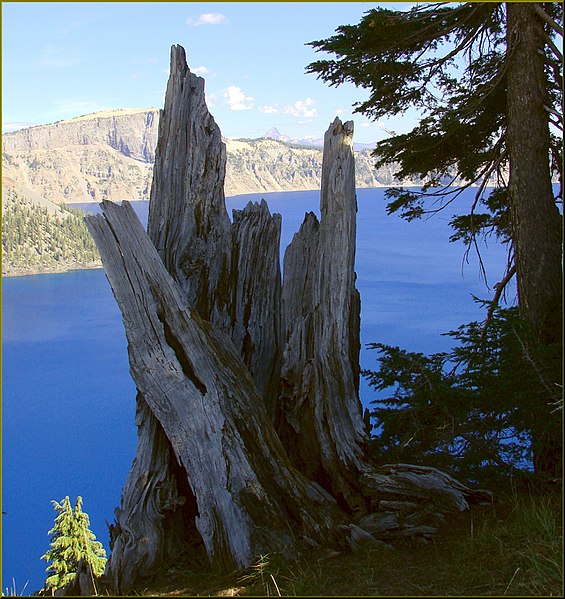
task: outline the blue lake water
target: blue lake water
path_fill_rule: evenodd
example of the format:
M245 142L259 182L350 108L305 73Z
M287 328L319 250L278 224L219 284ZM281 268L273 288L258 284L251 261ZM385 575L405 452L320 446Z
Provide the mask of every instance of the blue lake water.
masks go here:
M136 430L134 423L135 388L129 374L126 340L117 306L102 269L2 279L2 485L3 499L2 590L11 586L14 577L18 592L28 580L27 592L38 590L44 582L46 562L39 559L49 547L48 530L52 527L55 513L50 502L69 495L72 502L81 494L95 534L109 552L106 520L111 522L135 452ZM376 352L363 348L366 343L377 341L428 353L449 349L451 340L440 334L458 327L462 323L484 318L484 312L472 301L471 294L486 298L490 295L479 275L478 264L474 256L463 266L464 246L447 242L450 234L446 216L440 214L427 221L407 223L394 216L385 216L384 189L358 190L357 284L361 295L361 367L374 368ZM242 207L250 200L266 199L272 211L283 214L282 248L286 247L308 211L318 212L319 193L315 191L244 195L227 199L228 210ZM501 279L506 261L506 249L494 243L482 252L492 284ZM362 380L360 393L363 404L368 407L375 394ZM134 204L143 221L147 219L147 202Z

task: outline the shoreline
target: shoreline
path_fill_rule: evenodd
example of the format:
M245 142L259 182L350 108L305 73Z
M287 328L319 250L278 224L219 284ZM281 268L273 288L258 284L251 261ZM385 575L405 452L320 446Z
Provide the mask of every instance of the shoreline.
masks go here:
M63 274L78 270L90 270L103 269L102 263L88 264L78 264L65 267L41 270L36 268L26 269L15 269L9 272L2 272L2 279L7 278L12 278L43 275L54 274Z
M225 193L225 199L249 195L280 193L286 193L316 191L321 190L318 185L313 187L304 187L289 189L265 189L249 190ZM120 199L96 200L88 199L57 201L53 202L59 206L64 206L72 208L78 205L98 205L103 201L110 201L116 203L121 203L122 201L135 202L140 201L149 202L151 198L122 198ZM377 182L377 184L368 186L360 185L355 189L378 189L392 187L402 184L396 183L386 184ZM419 185L410 181L403 184L406 187L416 187Z
M24 268L15 268L5 272L2 269L2 279L53 274L63 274L77 270L86 270L103 269L103 264L100 262L92 265L78 263L71 265L42 269L34 267L28 269ZM310 191L315 191L320 188L312 188L314 189L280 190L249 192L234 194L225 196L225 199L235 198L247 196L254 196L258 194L284 193L288 193ZM101 203L97 200L93 200L85 202L66 202L65 205L71 208L87 205L97 206ZM149 199L137 198L136 199L116 200L117 204L123 201L136 202L149 202ZM359 188L363 190L368 188Z
M28 269L24 268L18 268L12 269L7 272L2 271L2 278L11 278L52 274L62 274L78 270L84 270L103 269L102 262L92 264L84 264L76 263L72 265L49 268L44 269L33 267ZM277 190L249 192L226 195L224 199L239 198L250 196L290 193L294 193L319 191L319 188L311 189ZM71 208L87 205L97 206L101 203L96 200L85 202L66 202L65 205ZM358 187L355 189L381 189L389 186L382 184L369 187ZM137 202L149 202L149 199L138 199L118 200L116 202L121 203L122 201ZM408 188L412 185L406 185Z

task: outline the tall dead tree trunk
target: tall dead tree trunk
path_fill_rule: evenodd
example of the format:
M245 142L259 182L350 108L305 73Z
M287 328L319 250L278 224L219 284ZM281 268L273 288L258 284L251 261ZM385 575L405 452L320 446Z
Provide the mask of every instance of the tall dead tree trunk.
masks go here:
M230 272L231 241L230 222L226 211L223 185L225 173L226 153L219 128L206 107L204 91L204 80L191 74L187 66L184 48L173 45L171 52L171 66L164 107L159 121L158 142L150 200L148 232L166 268L185 293L189 305L198 311L202 318L227 327L229 292L226 287Z
M440 511L464 509L484 497L434 469L402 465L376 470L363 457L364 432L359 399L359 297L355 287L354 259L356 207L352 150L352 124L335 121L326 134L320 222L309 214L287 252L282 290L279 264L280 216L270 214L266 203L250 204L229 223L223 197L225 151L219 130L205 106L203 81L189 72L182 47L172 47L171 76L161 119L147 235L129 205L102 204L103 214L87 218L124 320L132 376L137 387L138 448L111 531L112 549L107 571L117 592L124 592L161 562L167 563L188 550L196 560L227 568L248 566L256 555L274 551L295 552L302 538L326 543L368 535L347 522L354 507L361 514L377 510L381 515L363 524L376 536L419 534L433 503Z
M234 215L234 227L230 223L226 212L223 187L225 171L225 150L219 129L207 109L204 97L204 80L189 73L183 47L174 46L171 51L171 71L163 112L160 119L159 137L151 195L148 232L165 266L186 295L188 304L204 318L231 336L259 389L270 402L271 413L278 383L276 370L278 353L276 337L279 324L280 282L279 250L280 236L280 216L271 216L265 203L260 206L251 205ZM192 501L164 501L163 487L174 490L184 487L181 497L191 495L173 458L174 453L157 419L141 397L138 401L138 445L135 460L123 493L122 506L116 510L116 525L111 532L118 544L112 554L109 565L115 588L125 588L138 576L156 563L167 560L199 544L186 522L193 520ZM133 531L144 531L142 538L149 538L152 542L142 543ZM166 536L165 530L176 531Z
M337 118L325 134L320 203L321 221L310 213L285 253L282 299L283 343L284 350L281 377L282 386L278 431L292 460L302 472L320 483L350 509L361 507L366 501L360 493L360 476L364 468L363 448L367 440L359 398L360 300L355 285L354 261L355 257L357 203L354 183L353 126L351 122L343 124Z

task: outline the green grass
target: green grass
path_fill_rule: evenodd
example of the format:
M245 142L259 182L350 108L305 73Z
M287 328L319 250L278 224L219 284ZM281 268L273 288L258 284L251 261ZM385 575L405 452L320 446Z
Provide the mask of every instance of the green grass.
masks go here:
M562 505L560 493L537 495L526 491L499 495L493 506L477 507L448 519L432 542L408 542L398 545L394 551L372 547L356 553L319 548L304 552L298 561L289 562L276 555L263 555L245 572L217 575L181 568L164 574L145 587L137 589L136 595L179 596L185 595L218 596L465 596L563 596Z
M480 563L484 563L496 556L495 561L508 578L512 569L512 575L502 594L511 594L545 596L559 595L563 582L563 563L561 518L554 501L550 498L526 496L519 498L513 505L512 512L506 521L498 521L492 527L488 521L483 522L476 536L468 545L468 555Z

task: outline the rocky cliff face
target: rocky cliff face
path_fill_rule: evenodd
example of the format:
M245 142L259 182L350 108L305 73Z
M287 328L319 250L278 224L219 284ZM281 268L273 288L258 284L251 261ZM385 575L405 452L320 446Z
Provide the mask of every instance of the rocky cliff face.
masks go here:
M2 142L2 160L3 174L55 203L65 203L142 198L148 197L155 154L159 110L127 110L93 114L49 125L34 127L4 135Z
M160 112L156 109L139 109L97 113L54 124L34 127L2 135L2 166L4 175L55 203L70 203L107 200L138 199L149 199ZM225 139L227 158L225 195L281 191L319 189L321 178L322 149L314 147L298 145L278 140L261 138L252 140L239 140ZM357 187L374 187L393 183L393 173L391 169L374 170L369 150L355 153Z
M76 146L88 146L107 145L125 156L141 162L154 163L159 115L159 109L151 109L141 109L119 110L96 113L48 125L32 127L3 135L2 151L8 154L32 153L37 151L54 150Z

